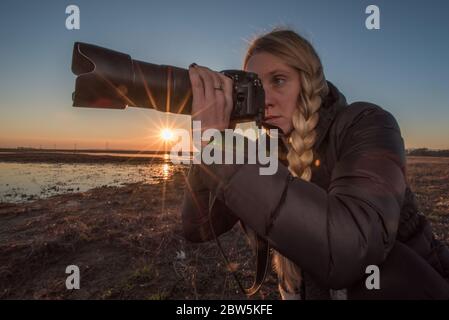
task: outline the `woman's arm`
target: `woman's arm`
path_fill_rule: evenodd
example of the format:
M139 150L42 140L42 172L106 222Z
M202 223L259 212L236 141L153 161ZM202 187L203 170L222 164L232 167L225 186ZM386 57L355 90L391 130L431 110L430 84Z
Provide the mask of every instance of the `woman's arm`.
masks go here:
M337 121L339 128L338 135L335 139L338 144L339 160L333 169L329 189L325 190L314 184L292 177L286 167L280 164L276 175L267 176L259 175L259 165L241 165L232 172L226 165L209 165L208 170L213 172L222 179L224 186L219 194L220 199L246 224L268 240L273 247L296 263L323 285L336 289L347 287L364 276L366 266L371 264L380 265L394 244L406 185L403 170L405 160L403 143L398 126L394 118L388 113L376 106L364 103L349 107Z
M199 164L193 164L190 168L186 184L182 208L182 220L184 235L187 240L194 242L201 242L213 240L213 234L211 230L210 217L212 222L214 233L217 236L230 230L239 219L232 214L222 201L217 199L214 204L211 213L211 217L209 214L209 203L210 191L201 180L199 168Z
M190 169L187 181L182 208L182 219L185 238L194 242L199 242L212 240L214 236L210 224L212 223L214 232L217 236L231 229L238 220L224 204L221 200L215 199L210 215L209 212L210 192L204 182L212 178L209 176L200 177L199 165L193 164ZM229 127L229 122L231 111L233 107L233 83L231 79L220 73L214 72L210 69L192 64L189 68L189 76L191 81L193 97L192 104L192 121L200 121L201 125L201 131L211 128L222 130Z

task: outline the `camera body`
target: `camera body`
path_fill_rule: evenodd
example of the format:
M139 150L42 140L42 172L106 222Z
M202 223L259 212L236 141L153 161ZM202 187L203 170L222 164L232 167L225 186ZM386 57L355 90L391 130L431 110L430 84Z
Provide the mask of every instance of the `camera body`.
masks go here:
M233 98L234 104L231 116L231 120L236 121L250 121L254 120L259 127L260 127L264 118L265 110L265 95L261 81L256 74L239 70L227 70L220 72L233 79Z
M72 61L72 71L77 77L74 91L72 97L74 107L123 109L129 106L155 109L164 112L190 115L192 110L192 93L188 70L168 65L158 65L131 59L130 55L86 43L76 42L74 45ZM231 114L231 121L236 122L255 121L260 128L264 118L265 96L262 84L257 74L238 70L226 70L221 72L233 80L233 95L234 107Z

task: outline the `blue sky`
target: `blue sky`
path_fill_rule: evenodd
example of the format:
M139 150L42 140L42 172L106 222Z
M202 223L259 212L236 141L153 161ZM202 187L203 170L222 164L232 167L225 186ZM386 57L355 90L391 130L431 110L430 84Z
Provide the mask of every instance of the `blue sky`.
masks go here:
M104 147L107 141L110 148L151 149L156 125L167 118L156 111L132 108L123 111L71 108L71 98L75 77L70 70L72 49L74 41L84 41L128 53L134 58L158 64L169 64L186 68L192 61L216 70L240 68L247 44L247 40L278 25L290 26L310 40L316 48L322 59L327 79L333 82L346 96L349 102L363 100L379 104L393 114L399 122L407 147L449 148L449 18L449 2L444 0L422 1L266 1L262 0L232 1L94 1L2 1L0 8L0 147L31 146L54 147L73 147L75 142L79 148ZM70 4L78 5L81 12L81 30L66 30L65 25L65 8ZM380 9L380 30L366 30L365 25L365 7L375 3ZM184 128L190 123L188 117L168 117Z

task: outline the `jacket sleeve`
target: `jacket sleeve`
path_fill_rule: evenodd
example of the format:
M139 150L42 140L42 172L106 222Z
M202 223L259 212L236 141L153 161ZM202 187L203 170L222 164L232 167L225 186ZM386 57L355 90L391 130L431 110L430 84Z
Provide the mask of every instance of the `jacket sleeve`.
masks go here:
M191 242L202 242L212 240L214 234L218 236L230 230L238 220L224 204L221 200L215 200L212 207L211 213L209 216L209 203L210 191L203 183L199 175L199 164L193 164L190 168L186 183L181 212L184 237ZM212 223L214 233L212 233L210 220Z
M273 175L259 175L259 165L242 165L223 185L220 195L226 206L246 224L268 240L273 247L296 263L319 283L333 289L346 288L364 276L366 266L371 264L378 265L385 259L395 240L401 208L406 186L404 172L405 159L403 142L398 125L391 115L377 106L364 104L360 106L348 107L341 119L337 119L339 136L336 140L338 144L339 158L332 171L330 186L327 191L313 183L292 177L286 167L280 164L277 173ZM213 164L210 169L220 176L220 171L223 166Z

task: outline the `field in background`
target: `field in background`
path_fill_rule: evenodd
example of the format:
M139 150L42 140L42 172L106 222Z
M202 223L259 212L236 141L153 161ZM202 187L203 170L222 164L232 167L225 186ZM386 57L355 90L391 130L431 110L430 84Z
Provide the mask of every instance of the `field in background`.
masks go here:
M123 187L103 187L80 193L61 195L24 204L0 204L0 298L7 299L220 299L243 299L234 280L226 268L215 242L196 244L186 242L182 236L180 212L185 171L175 173L171 180L156 185L140 184L130 184ZM438 238L449 243L449 158L409 157L407 169L410 185L416 193L418 202L423 212L429 217ZM249 285L254 273L254 261L250 250L237 225L233 230L220 238L226 252L240 276ZM65 289L65 267L72 264L79 265L81 272L81 289L70 291ZM275 276L271 273L258 298L278 299Z
M449 244L449 157L407 157L407 173L410 185L415 193L419 205L424 214L428 217L431 222L437 237Z

